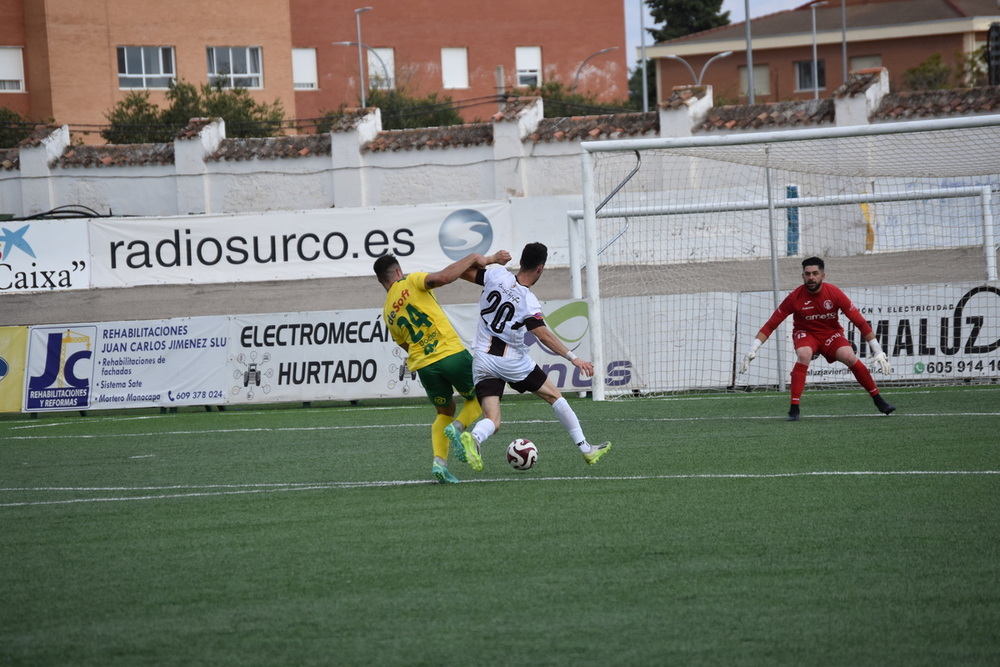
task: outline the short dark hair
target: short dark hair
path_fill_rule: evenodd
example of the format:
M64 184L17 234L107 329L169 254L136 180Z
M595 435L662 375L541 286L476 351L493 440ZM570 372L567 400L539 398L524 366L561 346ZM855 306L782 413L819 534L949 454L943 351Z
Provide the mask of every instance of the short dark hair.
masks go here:
M547 258L547 247L543 244L539 242L534 242L526 245L523 250L520 260L520 267L524 269L533 270L546 264Z
M825 265L824 260L818 257L813 256L806 259L802 261L802 266L804 270L808 266L818 266L821 271L825 271Z
M392 254L381 255L374 263L373 268L375 274L381 283L387 283L391 281L392 275L399 264L397 258Z

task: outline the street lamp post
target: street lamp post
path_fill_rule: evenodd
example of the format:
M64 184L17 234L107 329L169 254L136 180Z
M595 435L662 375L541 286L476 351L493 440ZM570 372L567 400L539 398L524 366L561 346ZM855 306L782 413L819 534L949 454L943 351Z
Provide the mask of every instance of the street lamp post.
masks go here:
M663 57L681 62L689 71L696 86L702 85L702 80L706 71L711 63L716 60L732 55L733 51L726 51L712 56L703 66L700 72L700 74L696 75L692 67L686 60L679 56L673 55L665 55Z
M356 15L358 52L359 68L359 77L361 101L361 107L366 108L366 95L363 58L363 44L361 34L361 14L374 9L371 7L364 7L353 10Z
M745 36L746 46L748 103L751 105L755 104L755 91L753 69L753 61L751 39L750 0L745 0L744 6L745 26Z
M579 77L584 67L588 61L597 56L618 49L618 46L613 46L598 51L588 56L580 65L576 71L571 91L572 93L576 92Z
M641 51L641 77L642 81L641 86L642 90L643 110L644 113L648 112L648 91L647 62L645 30L644 24L645 8L643 0L639 0Z
M385 62L378 53L376 49L366 44L360 44L360 46L368 50L379 62L383 70L386 82L386 87L391 87L391 76L388 68ZM351 41L344 41L340 42L332 42L331 45L356 46L360 43Z
M818 68L817 47L816 20L816 7L824 6L829 3L826 0L810 4L812 24L812 75L814 87L814 99L818 100L819 96Z
M847 83L848 79L847 39L846 20L846 0L841 0L841 12L842 34L842 59L843 83Z

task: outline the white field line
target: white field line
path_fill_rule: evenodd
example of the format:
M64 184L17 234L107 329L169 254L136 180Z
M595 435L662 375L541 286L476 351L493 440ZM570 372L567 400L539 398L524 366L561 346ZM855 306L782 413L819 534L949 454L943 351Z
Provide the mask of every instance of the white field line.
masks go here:
M668 401L702 401L768 399L781 399L782 403L788 403L788 392L736 392L731 393L689 396L672 396L651 397L642 400L663 402ZM87 417L87 423L118 422L173 419L176 415L166 414L153 415L121 415L109 416L91 415ZM425 411L427 406L423 403L411 405L381 406L366 406L362 405L340 408L354 412L413 410ZM40 423L11 425L8 430L33 429L49 428L68 425L77 427L81 422L77 416L63 421L48 421ZM244 410L243 409L209 413L216 418L253 415L257 416L275 413L269 410ZM858 389L840 391L830 390L823 390L823 395L835 396L858 395ZM329 409L328 407L296 409L304 413L321 412ZM905 395L934 393L934 390L906 390ZM1000 387L978 387L975 391L1000 391ZM766 419L769 417L745 417L752 419ZM865 414L860 416L882 416ZM927 415L908 415L912 416L929 416ZM993 412L985 415L992 416Z
M169 436L184 436L204 434L249 433L263 432L340 431L378 429L385 428L385 424L370 424L368 425L349 425L302 427L258 427L250 428L165 431L109 434L108 433L55 435L50 434L32 435L12 435L0 436L0 442L20 440L93 439ZM868 412L853 414L807 414L806 419L840 417L894 419L911 418L1000 417L1000 412L913 413L895 413L889 417ZM606 418L601 421L640 422L695 422L704 421L717 423L724 421L769 420L786 421L786 415L770 415L764 416L673 417L633 417L620 419ZM504 420L507 425L548 424L558 423L553 419L537 419L533 420ZM427 428L427 422L417 423L395 423L392 428Z
M159 493L136 496L113 496L0 503L0 508L106 502L126 502L268 493L420 485L437 484L429 480L384 480L376 481L297 483L268 483L233 485L190 485L139 487L66 487L0 488L0 493L33 492L99 492L106 493L163 491ZM1000 470L952 470L936 471L916 470L912 471L816 471L777 473L718 473L590 477L592 476L534 477L523 476L474 480L468 480L462 483L528 482L587 482L661 480L686 480L779 479L813 477L946 476L989 476L1000 475ZM184 493L176 492L187 489Z

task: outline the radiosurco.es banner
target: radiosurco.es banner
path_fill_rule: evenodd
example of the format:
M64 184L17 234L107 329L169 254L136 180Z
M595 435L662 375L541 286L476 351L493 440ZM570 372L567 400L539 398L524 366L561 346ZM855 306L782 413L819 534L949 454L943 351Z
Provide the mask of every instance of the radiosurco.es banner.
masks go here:
M490 202L461 206L406 206L178 217L93 220L89 222L93 287L117 287L156 284L194 284L305 279L319 277L370 276L374 259L391 252L411 266L443 266L472 252L488 254L492 248L511 247L510 202Z

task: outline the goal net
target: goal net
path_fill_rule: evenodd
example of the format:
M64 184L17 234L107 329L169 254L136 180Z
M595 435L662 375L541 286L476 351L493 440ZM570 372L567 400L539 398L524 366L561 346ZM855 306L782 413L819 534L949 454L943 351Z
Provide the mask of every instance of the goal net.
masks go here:
M776 133L583 143L584 209L571 214L571 261L575 292L585 289L590 311L591 352L596 370L594 399L707 390L784 388L793 359L790 318L771 337L746 375L738 368L750 340L788 292L801 284L802 259L816 255L826 260L826 280L842 288L870 321L894 368L891 376L874 375L879 384L995 382L1000 378L1000 284L997 280L997 213L1000 208L1000 115L841 128L825 128ZM810 386L855 383L844 364L828 364L821 358L809 365ZM841 321L866 364L868 350L844 316Z

